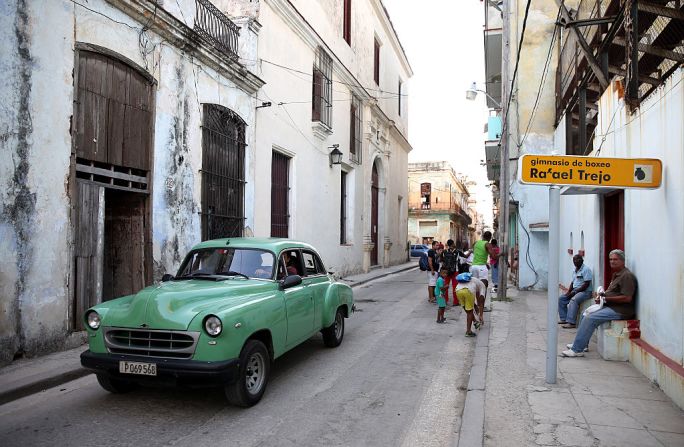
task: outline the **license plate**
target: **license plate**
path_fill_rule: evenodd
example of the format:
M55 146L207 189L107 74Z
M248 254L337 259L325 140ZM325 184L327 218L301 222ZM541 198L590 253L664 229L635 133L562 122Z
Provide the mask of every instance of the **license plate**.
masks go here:
M119 372L125 374L133 374L142 375L157 376L157 365L153 363L147 363L124 361L119 361Z

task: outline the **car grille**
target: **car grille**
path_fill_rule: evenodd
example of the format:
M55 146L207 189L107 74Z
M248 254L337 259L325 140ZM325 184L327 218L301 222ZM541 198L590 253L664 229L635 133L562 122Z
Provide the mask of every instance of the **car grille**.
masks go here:
M105 343L110 353L117 354L127 354L163 358L172 358L187 359L192 357L199 337L199 332L153 330L137 329L105 328Z

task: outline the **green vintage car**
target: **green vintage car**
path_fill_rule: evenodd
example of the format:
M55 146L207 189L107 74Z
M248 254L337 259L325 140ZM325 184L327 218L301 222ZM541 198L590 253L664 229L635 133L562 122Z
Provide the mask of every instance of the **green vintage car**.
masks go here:
M339 346L344 336L344 320L355 311L351 287L333 280L312 245L292 240L273 238L234 238L207 241L195 246L185 258L175 276L166 274L161 282L132 295L104 302L86 310L84 317L89 337L89 349L81 355L81 365L94 371L101 386L112 393L128 392L139 384L162 384L198 386L223 386L228 400L235 405L248 406L256 404L266 390L272 361L320 331L327 347Z

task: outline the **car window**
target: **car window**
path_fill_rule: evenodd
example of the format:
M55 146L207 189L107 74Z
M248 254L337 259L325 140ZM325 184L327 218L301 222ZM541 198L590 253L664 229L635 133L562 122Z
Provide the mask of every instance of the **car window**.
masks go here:
M289 275L295 275L304 276L301 262L301 258L299 250L293 249L288 249L281 253L278 265L278 273L277 278L282 279Z
M231 276L239 274L254 278L273 278L274 257L272 253L264 250L232 248L203 248L205 249L194 250L189 253L178 271L177 278L209 276Z
M314 253L310 251L306 251L302 251L302 258L304 263L305 273L306 276L311 276L323 274L327 274L319 257Z

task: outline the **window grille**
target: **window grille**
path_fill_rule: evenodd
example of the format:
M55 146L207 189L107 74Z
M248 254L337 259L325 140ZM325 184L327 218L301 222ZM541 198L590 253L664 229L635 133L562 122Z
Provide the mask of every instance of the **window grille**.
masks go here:
M242 236L244 225L244 164L246 143L245 142L245 123L236 113L219 105L205 104L203 108L202 143L202 191L201 212L202 240Z
M271 237L289 237L289 203L288 199L289 195L289 162L290 158L278 152L272 151L271 196Z
M332 125L332 59L320 46L317 51L315 63L313 68L312 103L312 121L319 121L329 127Z
M374 41L374 80L376 85L380 86L380 43L376 38Z
M352 0L344 0L343 9L344 7L343 16L344 14L343 23L343 37L346 42L351 45L351 6Z
M362 145L362 138L361 134L362 126L362 107L361 102L357 97L352 95L352 99L350 105L350 138L349 155L350 161L359 164L361 163Z

